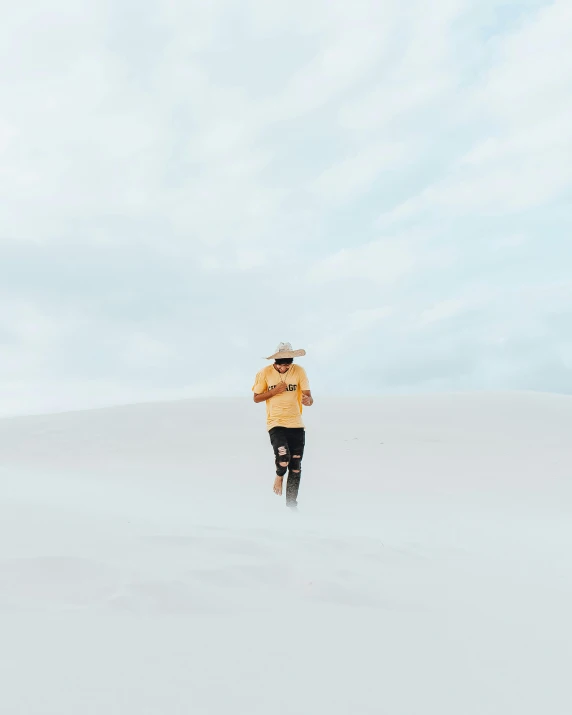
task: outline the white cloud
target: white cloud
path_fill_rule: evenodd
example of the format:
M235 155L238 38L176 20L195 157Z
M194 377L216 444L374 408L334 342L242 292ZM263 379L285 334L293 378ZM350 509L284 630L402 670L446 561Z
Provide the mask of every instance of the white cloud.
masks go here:
M325 200L337 203L350 201L368 190L379 175L396 169L403 161L408 159L413 148L400 143L380 143L368 146L353 155L326 169L315 181L311 187L313 192Z
M249 354L256 360L286 334L321 356L352 339L358 353L384 345L384 355L403 361L403 351L449 353L469 337L477 342L466 350L478 367L480 345L543 334L546 354L560 354L555 315L570 309L572 298L564 289L569 212L560 204L571 188L572 56L569 43L570 5L562 0L537 8L493 0L436 0L428 11L425 3L319 0L278 5L259 0L244 3L150 0L143 12L129 13L123 5L67 0L26 0L4 9L0 38L10 72L0 87L0 258L3 394L13 409L43 408L182 394L243 393L242 381L250 379ZM227 345L239 345L237 373L225 374ZM334 367L354 373L359 353ZM541 360L535 350L518 359ZM423 223L415 231L401 220ZM188 385L190 373L205 378Z
M43 308L32 300L8 299L2 302L0 309L0 339L2 346L0 353L0 365L5 375L17 372L25 365L30 368L43 365L48 355L53 355L59 347L61 341L74 332L80 323L80 317L71 309L61 309L57 312Z
M423 310L420 316L420 322L424 324L428 324L458 316L464 309L464 305L463 301L456 299L450 299L448 300L441 301L430 308Z
M366 330L372 327L380 321L390 316L393 311L391 307L387 306L379 308L359 309L349 314L349 325L352 330Z
M526 125L540 118L546 118L553 112L559 113L568 107L570 102L569 87L572 80L572 48L569 41L569 34L572 23L572 7L567 0L555 0L551 3L543 5L526 17L525 21L515 31L503 34L490 44L492 55L492 65L481 88L477 92L474 99L474 106L480 105L480 111L490 112L493 117L500 117L511 123Z
M516 249L519 247L524 245L530 238L524 233L515 233L513 234L509 234L500 238L495 242L494 249L498 251L508 249Z
M309 345L309 353L317 360L339 353L341 348L351 346L355 349L361 334L366 334L392 315L394 309L390 306L377 307L355 310L343 315L337 315L326 320L320 337L311 341Z
M135 332L125 337L123 346L120 353L122 360L130 367L145 367L166 365L178 356L174 347L145 333L139 332Z
M309 279L321 282L335 281L342 279L362 279L371 280L377 283L392 283L398 281L413 270L416 262L415 253L409 241L405 239L383 238L352 249L342 249L315 265L310 272Z
M466 102L464 116L489 124L488 136L481 138L462 156L452 164L444 177L382 216L381 225L409 219L425 212L453 215L461 215L483 212L495 214L512 213L539 206L563 196L572 183L572 163L569 158L572 141L572 47L569 41L569 30L572 25L572 6L564 0L559 0L541 8L512 33L502 35L489 45L491 65L482 82L473 92L465 92Z

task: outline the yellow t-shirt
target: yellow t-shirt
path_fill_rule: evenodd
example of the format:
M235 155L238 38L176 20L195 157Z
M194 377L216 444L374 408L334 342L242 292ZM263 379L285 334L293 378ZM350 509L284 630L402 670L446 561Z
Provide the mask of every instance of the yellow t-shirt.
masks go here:
M292 428L303 428L304 424L302 420L302 391L310 390L308 378L304 369L296 364L292 364L286 373L280 374L271 364L257 373L252 390L257 395L275 387L281 382L286 382L287 390L266 400L267 422L268 431L277 426Z

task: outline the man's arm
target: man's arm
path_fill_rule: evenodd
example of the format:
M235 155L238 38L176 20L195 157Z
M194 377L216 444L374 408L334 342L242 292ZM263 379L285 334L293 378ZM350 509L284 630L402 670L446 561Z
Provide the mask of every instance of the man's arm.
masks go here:
M306 406L311 406L314 402L313 398L311 394L311 390L303 390L302 393L302 404Z
M299 368L300 376L300 381L299 385L302 392L302 404L305 406L311 406L313 403L313 398L311 394L310 385L305 369L301 367Z
M261 393L255 393L253 397L255 403L263 402L271 398L276 395L283 393L287 388L285 383L280 382L277 386L270 390L265 391Z

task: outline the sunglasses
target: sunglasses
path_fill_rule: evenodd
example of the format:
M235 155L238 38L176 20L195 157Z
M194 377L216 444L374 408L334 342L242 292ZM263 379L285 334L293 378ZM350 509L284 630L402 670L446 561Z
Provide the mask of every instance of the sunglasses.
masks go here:
M282 359L276 359L275 361L275 365L280 366L288 366L292 364L293 360L292 358L289 359L286 358Z

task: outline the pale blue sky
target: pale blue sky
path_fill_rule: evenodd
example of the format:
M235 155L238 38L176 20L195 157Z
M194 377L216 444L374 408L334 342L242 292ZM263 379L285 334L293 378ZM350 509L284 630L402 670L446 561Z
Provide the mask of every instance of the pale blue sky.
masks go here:
M552 2L480 0L378 1L299 0L139 1L24 0L16 5L1 1L0 52L0 415L7 415L192 396L249 394L253 377L280 340L308 350L304 360L315 394L374 394L444 390L527 389L572 393L572 4L566 0Z

